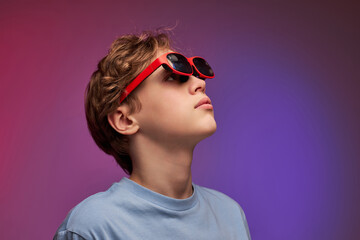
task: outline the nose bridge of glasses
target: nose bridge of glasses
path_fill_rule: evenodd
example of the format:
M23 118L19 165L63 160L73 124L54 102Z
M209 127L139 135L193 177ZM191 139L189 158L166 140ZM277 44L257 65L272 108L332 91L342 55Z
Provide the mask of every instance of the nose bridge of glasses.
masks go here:
M200 75L199 73L194 66L195 65L192 65L193 71L193 76L197 77L198 79Z

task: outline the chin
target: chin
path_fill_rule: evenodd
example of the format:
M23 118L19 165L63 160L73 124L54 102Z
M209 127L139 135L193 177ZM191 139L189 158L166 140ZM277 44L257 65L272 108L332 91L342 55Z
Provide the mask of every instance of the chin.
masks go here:
M205 124L202 126L204 137L205 138L206 138L212 135L216 132L217 126L216 122L214 119L211 123Z
M188 130L190 130L189 134L190 138L186 141L190 142L195 145L199 143L201 141L209 137L215 133L217 128L217 126L216 122L213 117L212 120L213 121L207 121L206 123L202 122L203 123L196 126L193 126L195 127Z
M217 129L217 125L214 119L214 123L210 131L210 135L209 136L213 135L216 131Z

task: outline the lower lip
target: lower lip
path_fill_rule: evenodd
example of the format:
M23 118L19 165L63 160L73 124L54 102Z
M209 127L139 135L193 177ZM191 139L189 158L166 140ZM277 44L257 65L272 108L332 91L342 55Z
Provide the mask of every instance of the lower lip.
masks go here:
M213 106L210 104L203 104L199 106L196 108L209 109L213 109Z

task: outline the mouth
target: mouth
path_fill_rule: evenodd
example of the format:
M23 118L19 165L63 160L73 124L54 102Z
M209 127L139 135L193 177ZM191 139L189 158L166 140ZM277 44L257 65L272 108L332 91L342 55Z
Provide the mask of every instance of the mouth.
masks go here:
M203 98L196 104L194 108L197 108L203 105L204 105L205 108L205 106L210 107L210 106L212 107L210 98L206 97Z

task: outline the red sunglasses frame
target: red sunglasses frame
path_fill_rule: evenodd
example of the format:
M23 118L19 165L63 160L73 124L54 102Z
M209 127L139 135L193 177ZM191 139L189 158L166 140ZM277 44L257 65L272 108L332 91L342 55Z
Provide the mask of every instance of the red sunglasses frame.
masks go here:
M167 52L162 55L155 60L146 68L127 86L122 94L121 93L120 99L120 103L143 81L158 68L164 64L170 69L172 70L172 72L179 75L190 76L194 74L193 68L197 71L199 79L200 78L214 78L215 76L216 75L211 76L207 76L201 73L196 67L193 61L194 58L199 58L203 59L203 58L196 56L189 58L187 58L181 54L176 52ZM168 54L178 54L186 58L192 67L192 72L190 73L186 73L175 70L169 63L167 57Z

